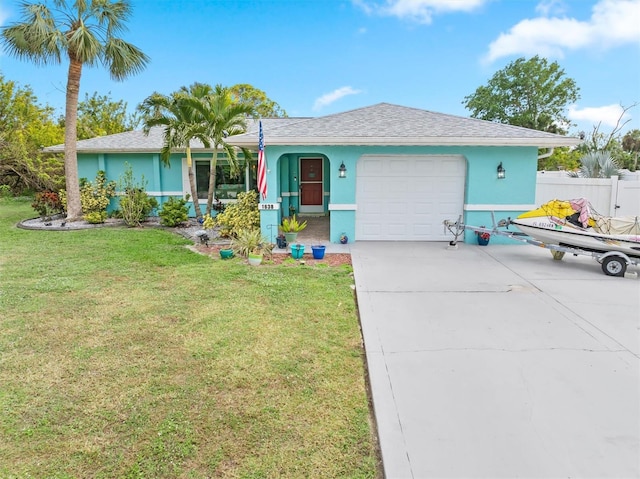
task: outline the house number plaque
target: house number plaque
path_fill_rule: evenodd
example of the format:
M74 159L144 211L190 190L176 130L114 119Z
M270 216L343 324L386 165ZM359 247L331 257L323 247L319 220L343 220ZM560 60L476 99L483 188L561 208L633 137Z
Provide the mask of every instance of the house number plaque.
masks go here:
M259 210L276 210L280 208L279 203L259 203L258 208L259 206Z

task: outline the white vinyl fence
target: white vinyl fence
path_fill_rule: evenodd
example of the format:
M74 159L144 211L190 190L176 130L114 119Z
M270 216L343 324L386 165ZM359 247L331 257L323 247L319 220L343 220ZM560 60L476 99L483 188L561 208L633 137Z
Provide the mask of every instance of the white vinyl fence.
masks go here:
M553 199L567 200L577 198L586 198L598 213L607 216L640 216L640 175L636 173L629 173L620 178L616 176L607 179L573 178L567 176L566 172L559 171L557 172L538 172L536 191L536 206L541 205Z

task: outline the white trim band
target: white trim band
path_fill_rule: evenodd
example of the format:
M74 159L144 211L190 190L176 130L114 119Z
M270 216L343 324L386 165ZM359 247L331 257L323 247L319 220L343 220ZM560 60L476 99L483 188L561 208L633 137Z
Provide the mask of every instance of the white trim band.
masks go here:
M355 204L329 204L327 208L331 211L353 211L357 210L357 205Z
M465 204L463 208L466 211L512 211L519 210L528 211L537 208L537 206L533 204L491 204Z

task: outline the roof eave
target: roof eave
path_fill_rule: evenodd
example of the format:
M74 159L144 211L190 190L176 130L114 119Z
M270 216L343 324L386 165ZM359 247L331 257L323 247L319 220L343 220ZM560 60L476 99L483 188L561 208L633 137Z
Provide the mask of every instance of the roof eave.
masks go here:
M106 153L111 154L146 153L152 153L159 154L160 150L156 148L121 148L117 149L97 148L87 148L85 149L77 149L77 153L88 154L102 154ZM214 150L210 148L204 148L192 147L190 151L200 153L208 153L213 154ZM64 148L54 149L52 147L48 147L41 150L45 153L64 153ZM172 154L185 153L185 149L177 149L172 150ZM216 150L219 152L222 150Z
M577 146L582 140L570 137L536 138L499 138L483 137L453 138L436 137L428 138L422 137L410 138L352 138L285 137L281 138L273 138L264 146L310 146L314 145L327 146L437 146L518 146L547 148L545 147ZM258 145L255 139L227 139L228 143L240 147L256 150Z

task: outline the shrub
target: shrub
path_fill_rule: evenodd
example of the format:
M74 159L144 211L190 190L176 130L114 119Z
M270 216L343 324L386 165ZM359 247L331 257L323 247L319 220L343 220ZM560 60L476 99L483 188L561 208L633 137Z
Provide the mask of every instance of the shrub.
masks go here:
M0 198L7 198L12 196L12 192L10 186L6 184L0 184Z
M34 201L31 205L41 218L50 218L52 215L60 213L64 210L59 196L56 192L49 191L40 192L35 195Z
M188 219L188 208L186 205L188 198L184 199L180 198L170 197L163 205L161 210L158 214L161 219L161 224L170 227L174 227L186 222Z
M220 236L228 236L237 237L241 230L251 230L259 228L260 224L260 214L258 208L258 197L257 192L252 190L248 192L238 194L237 203L228 204L224 210L216 216L216 223L221 226Z
M80 189L81 203L85 221L92 223L104 223L107 217L106 210L109 204L111 198L115 197L116 185L115 181L107 181L106 175L104 171L98 171L95 182L89 182L85 179L81 180Z
M232 240L231 247L238 256L247 257L250 253L255 254L271 254L273 246L261 233L260 229L243 229L238 232L237 237Z
M130 165L126 163L126 169L119 182L120 190L123 192L119 202L120 214L126 225L131 227L138 226L150 215L152 211L158 204L155 198L149 196L146 192L146 182L143 175L139 184L135 182L132 169Z
M215 225L215 219L210 216L209 214L205 214L202 225L205 230L213 229Z

